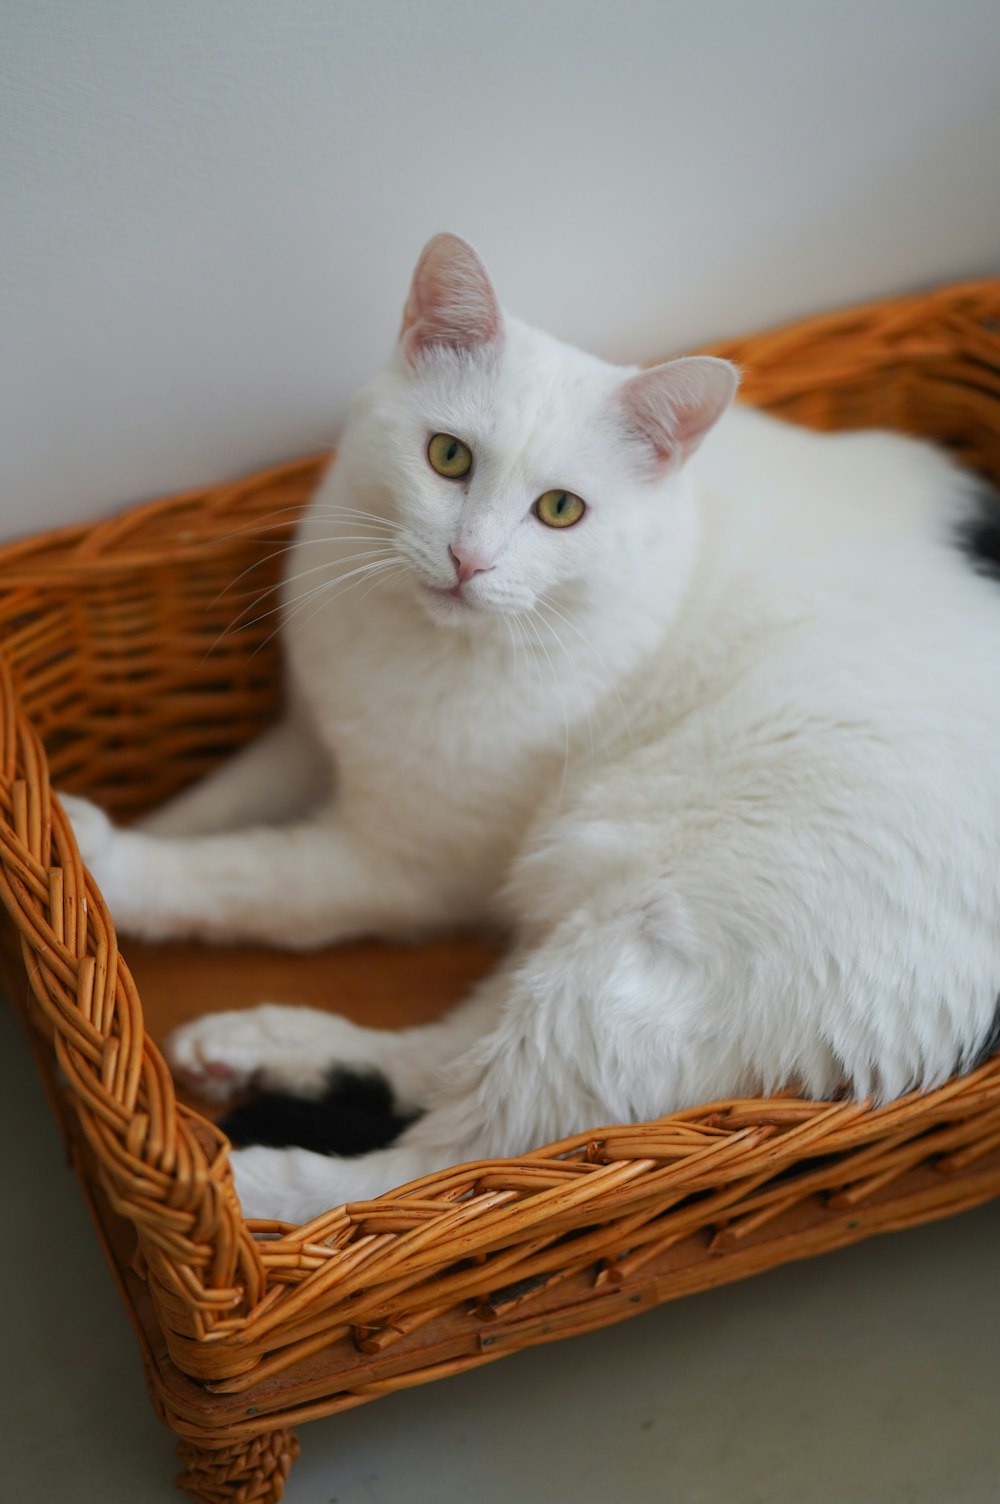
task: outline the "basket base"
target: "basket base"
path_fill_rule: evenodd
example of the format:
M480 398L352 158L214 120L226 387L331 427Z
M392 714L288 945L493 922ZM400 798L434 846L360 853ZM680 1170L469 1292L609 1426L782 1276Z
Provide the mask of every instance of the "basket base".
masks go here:
M114 1212L99 1187L92 1155L57 1080L52 1051L38 1048L41 1072L62 1119L90 1210L142 1350L147 1379L156 1412L181 1438L182 1486L204 1504L265 1504L280 1497L297 1448L289 1426L363 1404L398 1389L472 1368L528 1347L620 1322L657 1304L884 1233L956 1213L1000 1195L1000 1144L989 1138L967 1162L961 1153L942 1156L929 1129L919 1160L890 1178L875 1176L846 1192L806 1194L768 1219L751 1216L647 1247L637 1262L604 1261L516 1292L505 1286L494 1301L462 1302L407 1331L344 1335L280 1372L256 1380L242 1366L218 1368L222 1381L208 1383L177 1368L148 1283L135 1269L135 1226ZM27 988L17 943L0 948L12 999L22 1004ZM222 997L214 1005L227 1006L237 999ZM225 1360L225 1343L213 1349Z

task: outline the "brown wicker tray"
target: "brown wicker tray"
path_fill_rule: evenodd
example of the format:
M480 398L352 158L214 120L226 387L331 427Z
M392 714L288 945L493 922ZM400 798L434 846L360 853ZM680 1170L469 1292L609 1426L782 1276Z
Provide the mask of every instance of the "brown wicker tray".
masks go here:
M0 552L0 887L5 911L0 959L5 987L23 1007L40 1066L140 1341L155 1406L180 1437L184 1485L201 1501L276 1501L296 1449L292 1425L549 1340L620 1320L656 1303L868 1236L957 1211L1000 1193L1000 1056L966 1077L882 1108L778 1098L712 1104L649 1124L601 1127L519 1159L460 1166L371 1201L338 1208L304 1227L244 1222L231 1188L227 1141L206 1116L179 1102L153 1038L191 1012L271 995L330 1004L383 1024L427 1017L447 1006L490 959L470 941L405 950L363 946L311 958L128 945L123 959L104 902L83 868L52 787L85 791L125 817L154 804L235 748L275 713L280 673L267 621L233 632L241 605L228 586L258 592L275 581L279 551L325 462L307 459L240 482L139 507L117 519L11 544ZM793 419L823 427L878 425L934 436L1000 481L1000 280L875 305L717 347L745 367L745 396Z

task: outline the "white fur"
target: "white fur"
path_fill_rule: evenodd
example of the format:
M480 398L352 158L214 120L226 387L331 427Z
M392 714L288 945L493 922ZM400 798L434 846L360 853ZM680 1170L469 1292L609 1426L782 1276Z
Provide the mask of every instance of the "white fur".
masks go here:
M297 720L144 832L118 831L73 801L80 841L120 924L133 932L312 946L370 933L398 936L486 921L512 933L509 957L448 1022L394 1036L303 1009L263 1008L191 1023L170 1044L176 1068L225 1091L255 1080L312 1095L333 1063L372 1064L385 1070L402 1101L428 1109L396 1146L352 1161L258 1147L233 1156L246 1213L298 1220L465 1159L518 1153L568 1132L788 1085L822 1097L845 1081L855 1093L883 1098L939 1082L971 1058L990 1027L1000 981L1000 588L972 574L950 539L967 506L968 480L934 449L887 434L820 436L733 408L685 464L732 382L704 367L713 400L687 416L673 461L620 395L634 376L510 320L461 344L420 343L420 299L411 297L404 341L392 363L358 399L335 465L290 556L285 632ZM441 479L424 456L435 431L459 435L476 455L468 482ZM589 510L575 528L546 530L529 508L553 486L579 493ZM449 544L494 561L455 601ZM332 791L296 820L287 815L318 790L316 746L333 769ZM226 830L255 817L287 823Z

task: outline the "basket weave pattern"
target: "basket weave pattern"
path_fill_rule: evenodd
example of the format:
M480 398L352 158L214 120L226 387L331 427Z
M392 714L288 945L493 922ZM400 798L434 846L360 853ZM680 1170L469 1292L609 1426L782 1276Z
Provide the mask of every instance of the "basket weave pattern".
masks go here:
M185 1441L183 1483L202 1499L277 1499L295 1448L287 1426L556 1337L614 1321L659 1301L889 1228L958 1210L1000 1192L1000 1057L928 1094L914 1094L876 1111L852 1102L818 1103L783 1097L712 1104L645 1125L599 1127L521 1158L454 1167L372 1201L335 1209L305 1226L244 1222L232 1189L225 1136L178 1103L163 1058L144 1032L141 1004L103 901L83 866L52 786L87 792L124 818L155 804L241 744L276 712L280 674L271 616L239 630L232 581L253 600L276 584L284 546L326 460L295 462L239 483L142 506L115 520L11 544L0 555L0 892L7 914L8 985L30 996L29 1015L44 1056L60 1068L60 1105L100 1215L135 1229L135 1266L144 1280L166 1351L147 1360L156 1403ZM744 396L784 416L819 427L888 426L946 441L970 464L1000 481L1000 281L875 305L714 348L744 367Z

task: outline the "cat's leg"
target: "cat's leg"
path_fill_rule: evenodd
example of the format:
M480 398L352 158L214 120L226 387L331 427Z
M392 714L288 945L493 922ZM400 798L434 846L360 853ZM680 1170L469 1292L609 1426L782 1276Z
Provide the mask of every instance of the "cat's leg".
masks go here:
M559 924L543 939L501 965L478 991L492 999L495 1025L442 1073L425 1114L392 1146L352 1159L338 1159L302 1149L245 1148L233 1154L236 1183L246 1215L302 1222L346 1201L365 1200L399 1185L463 1162L519 1154L571 1133L625 1121L643 1120L674 1110L684 1102L711 1096L731 1065L726 1050L700 1028L698 1004L702 981L665 898L637 891L599 914L582 910Z
M342 823L334 806L327 806L305 821L282 827L266 827L188 838L157 837L138 830L118 828L91 803L66 796L62 802L72 822L84 861L94 876L117 924L127 933L155 940L189 937L218 942L245 941L294 948L310 948L363 935L410 933L441 921L436 892L425 872L401 863L389 852L368 843Z
M176 1029L166 1040L164 1050L174 1072L201 1095L221 1103L250 1087L312 1100L321 1097L335 1071L376 1072L385 1080L396 1108L405 1115L426 1106L445 1068L485 1033L495 1019L496 999L484 988L440 1021L401 1030L373 1029L319 1009L272 1004L206 1015Z
M185 790L137 823L135 828L152 835L174 837L222 832L251 825L287 823L318 804L328 790L331 761L302 718L290 713L200 782Z

